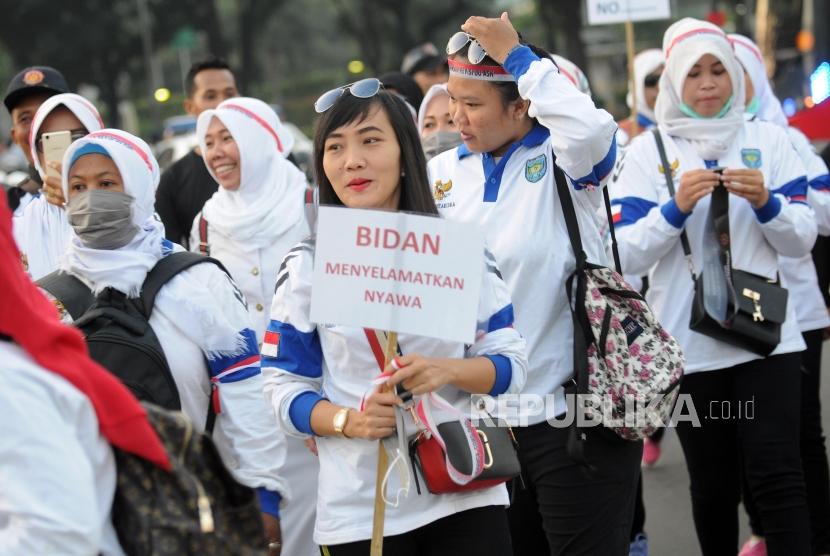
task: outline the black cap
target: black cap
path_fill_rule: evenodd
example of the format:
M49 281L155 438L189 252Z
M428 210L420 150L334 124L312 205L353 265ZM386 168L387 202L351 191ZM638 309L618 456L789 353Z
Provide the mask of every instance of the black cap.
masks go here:
M412 49L404 56L401 68L401 72L411 76L420 71L425 70L429 70L446 63L445 57L441 55L436 47L431 43L424 43Z
M45 92L51 96L56 94L69 92L69 87L63 75L55 69L47 66L33 66L24 69L11 80L8 86L4 100L5 105L9 112L27 95L34 92Z

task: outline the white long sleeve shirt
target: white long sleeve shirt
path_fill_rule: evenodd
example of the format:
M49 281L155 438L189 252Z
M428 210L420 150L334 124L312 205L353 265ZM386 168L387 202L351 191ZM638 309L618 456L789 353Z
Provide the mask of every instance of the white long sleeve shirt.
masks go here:
M573 189L572 194L584 249L590 262L608 264L596 214L603 201L602 190L616 158L615 123L610 114L595 107L590 97L578 91L569 80L560 74L550 60L540 60L525 46L511 52L503 67L517 77L520 95L530 101L529 115L539 123L497 162L491 154L472 153L464 145L435 157L428 164L430 183L434 185L436 203L442 215L448 219L483 224L486 239L507 284L515 310L516 327L526 339L528 352L528 379L522 392L549 402L544 407L522 402L508 403L509 411L523 423L534 424L563 413L566 408L562 385L573 375L573 327L565 289L565 278L575 269L575 261L556 188L553 169L554 159L570 179Z
M56 555L91 556L95 555L116 556L123 554L111 521L111 510L116 484L116 468L111 446L101 434L95 410L87 397L65 379L41 367L20 347L10 342L0 341L0 378L4 386L0 390L0 481L0 555L9 556Z
M633 140L619 164L619 179L611 190L623 269L628 273L648 273L650 286L647 298L663 325L680 343L686 356L686 373L727 368L759 358L756 354L691 331L689 326L693 289L693 281L679 241L681 229L685 229L688 236L695 268L698 272L702 267L704 226L710 203L710 197L702 198L688 216L683 215L669 195L654 136L647 132ZM676 189L681 175L688 170L718 166L733 168L755 167L763 173L765 185L770 191L770 202L756 212L745 199L730 194L729 220L731 240L732 267L775 280L780 271L779 256L802 257L810 252L817 234L815 215L806 203L807 181L804 168L784 130L766 122L746 122L726 155L716 161L703 161L688 140L662 134ZM796 352L805 349L791 298L779 345L772 354ZM788 285L784 276L781 283Z
M381 371L363 329L347 326L314 324L310 320L311 284L313 268L313 244L310 239L288 253L280 272L262 359L263 368L276 371L266 382L266 391L282 428L289 434L303 436L311 434L310 418L314 405L323 397L338 405L359 409L363 395L373 388L372 381ZM377 442L335 437L318 437L317 442L320 465L315 541L323 545L347 543L371 538L377 452ZM402 354L419 353L428 357L457 358L484 356L490 358L496 368L496 380L492 395L519 392L526 377L525 343L513 326L513 310L507 290L492 259L486 259L478 311L476 340L473 345L403 334L398 337ZM489 489L435 496L424 489L419 496L414 488L398 507L386 507L385 535L397 535L458 512L477 507L508 504L506 489L501 485ZM446 385L438 393L460 411L470 415L472 400L471 394ZM418 430L407 414L406 429L412 435Z

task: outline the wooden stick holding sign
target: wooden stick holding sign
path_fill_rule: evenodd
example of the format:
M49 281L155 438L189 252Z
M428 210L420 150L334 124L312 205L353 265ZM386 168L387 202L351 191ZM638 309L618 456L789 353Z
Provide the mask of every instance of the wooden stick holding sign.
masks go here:
M378 459L374 503L373 523L371 543L370 556L382 556L384 531L385 514L384 487L383 481L388 469L388 456L382 440L378 442ZM397 341L397 332L387 332L387 341L384 350L384 370L396 355ZM385 391L389 387L384 385L381 389Z
M636 80L634 66L635 51L634 32L634 26L632 20L626 20L625 24L626 38L626 43L629 90L631 94L632 102L631 112L632 128L632 132L631 136L633 137L639 134L637 94Z

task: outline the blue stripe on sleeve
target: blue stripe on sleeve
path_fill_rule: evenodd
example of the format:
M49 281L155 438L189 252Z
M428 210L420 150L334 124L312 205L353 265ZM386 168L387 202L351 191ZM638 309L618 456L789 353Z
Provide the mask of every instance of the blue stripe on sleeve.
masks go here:
M614 223L615 227L618 228L636 223L640 219L646 216L657 204L653 202L637 197L625 197L613 200L611 204L621 206L621 210L619 214L619 219L615 218Z
M803 197L807 195L808 182L806 176L803 175L771 191L774 194L779 194L789 198L796 197Z
M830 174L825 174L816 177L809 182L809 187L816 190L821 191L830 191Z
M255 332L250 329L244 329L239 333L244 339L244 348L234 355L207 357L208 369L211 377L215 377L219 374L236 366L239 370L226 375L220 379L220 383L227 383L239 381L256 375L260 373L259 351Z
M507 391L509 387L512 377L512 364L509 358L502 355L497 354L495 355L485 355L483 356L491 360L495 367L496 373L495 381L491 390L488 394L492 396L499 395Z
M780 213L782 205L780 200L774 195L770 194L767 203L759 209L753 209L759 222L763 224L773 219Z
M493 331L512 326L514 319L514 310L512 304L508 304L490 317L487 327L487 333L493 332Z
M320 394L310 391L299 393L291 402L289 408L289 416L294 427L299 431L306 434L314 434L311 424L311 414L316 404L324 399Z
M686 220L690 215L692 213L683 213L677 206L674 198L672 198L661 206L661 212L666 220L673 226L678 229L682 228Z
M300 332L290 324L284 323L272 319L267 330L271 332L275 332L280 335L278 352L276 357L262 355L262 367L275 367L290 373L310 378L318 378L322 376L322 360L323 356L318 334L316 330L309 332Z
M593 185L597 186L612 170L616 161L616 155L617 147L616 134L612 137L612 141L608 152L602 160L594 166L591 173L583 177L576 180L572 180L575 190L583 189L589 185Z
M268 490L263 487L259 487L256 489L260 505L261 512L266 513L274 517L279 519L280 516L279 511L279 507L281 500L281 495L277 492Z
M510 52L503 64L504 69L511 73L517 81L526 73L530 66L535 61L541 60L528 46L521 45Z

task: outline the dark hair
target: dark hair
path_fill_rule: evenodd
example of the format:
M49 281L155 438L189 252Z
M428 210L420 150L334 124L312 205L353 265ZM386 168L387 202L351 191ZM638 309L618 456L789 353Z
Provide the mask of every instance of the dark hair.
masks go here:
M380 76L379 80L383 84L385 89L394 91L399 93L417 111L423 99L423 93L415 80L409 75L398 72L390 72Z
M196 88L195 81L196 75L202 71L214 69L221 70L227 70L233 74L233 72L228 64L223 59L213 56L195 63L190 68L186 76L186 92L188 98L192 98Z
M401 151L401 168L405 175L400 178L400 198L398 210L403 211L434 215L438 214L431 192L426 167L426 161L421 144L419 135L411 113L405 102L395 94L382 90L376 95L367 99L356 98L347 92L342 95L331 108L322 114L316 125L313 147L314 174L319 188L319 204L343 206L324 170L323 163L325 141L336 129L354 122L363 122L374 108L380 108L386 113L390 121Z
M505 107L510 103L519 100L520 96L517 82L511 81L490 81L489 84L498 90L501 96L502 102ZM520 43L531 49L535 54L541 58L548 58L555 64L555 62L549 53L543 49L530 43ZM454 58L461 57L465 63L469 63L467 55L470 45L468 44L461 50L449 57ZM482 65L500 66L501 65L488 55L479 63Z

